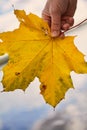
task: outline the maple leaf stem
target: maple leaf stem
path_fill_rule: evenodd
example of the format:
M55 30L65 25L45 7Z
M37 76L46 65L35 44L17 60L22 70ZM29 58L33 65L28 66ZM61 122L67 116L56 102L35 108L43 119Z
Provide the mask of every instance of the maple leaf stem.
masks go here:
M79 23L74 26L73 26L69 29L63 32L68 32L68 31L78 27L82 24L87 21L87 18L85 19Z

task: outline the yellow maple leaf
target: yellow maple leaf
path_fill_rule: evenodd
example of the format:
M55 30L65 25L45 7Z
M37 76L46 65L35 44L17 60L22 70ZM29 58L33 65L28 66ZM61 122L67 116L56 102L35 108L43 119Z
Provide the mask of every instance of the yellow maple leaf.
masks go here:
M45 101L54 107L64 98L66 92L69 88L73 88L72 79L71 81L70 72L74 71L78 73L87 73L87 65L85 61L84 60L84 55L80 52L77 49L74 44L74 36L69 36L65 37L65 39L56 38L52 38L50 35L50 30L47 24L42 19L37 16L33 14L26 15L25 11L15 10L14 12L20 22L20 24L19 28L11 32L8 32L0 33L0 38L3 42L0 42L0 55L7 53L9 54L9 60L7 65L3 68L4 76L2 82L4 87L4 91L12 91L16 89L21 89L25 90L30 83L30 82L34 80L35 77L38 77L41 83L40 87L41 91L41 93L44 97Z

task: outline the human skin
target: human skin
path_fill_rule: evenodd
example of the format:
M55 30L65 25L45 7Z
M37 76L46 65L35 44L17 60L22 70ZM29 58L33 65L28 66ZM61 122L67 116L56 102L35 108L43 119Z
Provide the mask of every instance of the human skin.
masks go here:
M63 32L69 29L74 23L74 18L73 18L76 8L77 4L77 0L47 0L46 4L43 11L42 12L42 18L47 22L51 29L51 36L54 37L60 37L58 36L63 37L64 35L64 33Z

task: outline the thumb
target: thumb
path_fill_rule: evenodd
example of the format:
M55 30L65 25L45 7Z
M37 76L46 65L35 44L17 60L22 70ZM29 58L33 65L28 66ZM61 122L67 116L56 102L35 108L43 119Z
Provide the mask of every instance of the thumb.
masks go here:
M61 15L59 14L55 14L57 13L51 15L51 36L54 37L58 37L60 35L61 25Z

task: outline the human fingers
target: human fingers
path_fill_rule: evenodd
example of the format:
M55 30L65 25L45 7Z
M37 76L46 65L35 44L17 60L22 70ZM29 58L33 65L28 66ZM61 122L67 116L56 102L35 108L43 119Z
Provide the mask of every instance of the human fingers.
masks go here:
M58 37L60 35L61 25L61 15L58 13L54 13L56 14L51 14L51 36L54 37Z
M73 17L65 16L63 17L62 18L62 27L61 28L66 31L67 30L74 24L74 20Z
M73 17L77 6L77 0L69 0L68 8L67 9L65 15L68 16Z
M43 13L42 16L43 20L48 23L49 27L51 27L51 17L46 14Z

